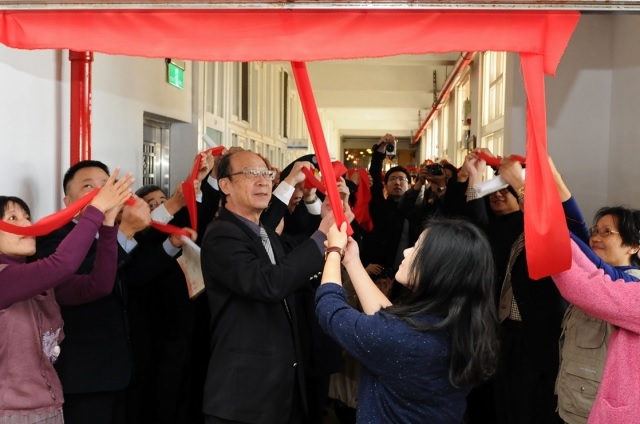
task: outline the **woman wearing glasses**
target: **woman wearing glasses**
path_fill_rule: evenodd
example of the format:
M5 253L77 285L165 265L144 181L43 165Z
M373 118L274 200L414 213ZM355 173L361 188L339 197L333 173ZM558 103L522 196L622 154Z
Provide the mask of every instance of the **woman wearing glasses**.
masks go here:
M587 309L563 292L564 296L572 303L566 311L562 325L562 334L560 338L561 362L556 383L556 391L558 395L558 413L566 423L573 424L586 423L603 375L609 338L614 329L603 315L596 317L587 313ZM640 247L640 212L619 206L601 208L594 217L594 226L588 229L578 206L554 165L550 159L551 166L562 202L571 236L575 243L574 250L587 259L613 279L619 279L626 282L636 282L640 276L638 251ZM501 174L505 180L516 186L524 183L519 177L518 164L508 164L509 170L501 168ZM593 299L592 285L583 289L583 297Z

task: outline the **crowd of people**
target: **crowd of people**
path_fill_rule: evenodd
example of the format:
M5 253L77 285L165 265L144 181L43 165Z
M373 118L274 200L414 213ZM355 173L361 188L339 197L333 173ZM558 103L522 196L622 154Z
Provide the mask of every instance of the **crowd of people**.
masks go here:
M621 206L600 208L589 229L578 205L552 161L551 166L567 221L553 224L570 228L573 266L567 271L537 280L529 277L524 240L525 182L520 161L506 157L494 170L508 186L481 198L476 188L487 173L486 149L470 151L460 169L447 162L424 164L414 176L407 168L391 162L396 140L388 133L373 147L368 173L349 171L321 184L336 184L347 222L336 222L326 192L309 182L309 171L319 168L314 154L301 157L280 172L259 154L236 148L214 157L210 151L200 153L195 181L197 228L190 228L192 220L182 185L171 194L152 184L133 190L134 179L95 160L80 161L68 169L62 182L65 206L75 205L88 193L95 197L71 221L38 238L0 229L0 424L145 424L212 424L217 423L324 424L331 415L338 423L465 423L469 424L628 423L640 413L640 362L634 360L639 335L637 307L639 292L640 211ZM181 227L201 249L200 259L205 291L191 297L179 258L185 235L161 233L151 221ZM20 227L32 226L28 205L18 197L0 196L1 221Z

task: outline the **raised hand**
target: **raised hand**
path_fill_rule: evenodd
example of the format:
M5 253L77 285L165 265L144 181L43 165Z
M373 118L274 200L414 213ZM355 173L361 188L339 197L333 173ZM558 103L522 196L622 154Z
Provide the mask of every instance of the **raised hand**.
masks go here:
M205 179L210 173L214 166L214 158L211 152L202 152L198 154L202 157L200 165L197 176L197 181L201 181Z
M175 247L178 248L182 247L184 245L184 241L180 235L172 234L169 238L170 243ZM191 240L194 241L197 239L197 232L192 229L187 227L183 227L183 230L186 230L190 235Z
M292 186L295 186L296 184L305 180L305 175L302 171L303 168L313 169L313 164L308 161L298 161L293 164L290 174L285 178L286 182Z
M358 243L351 237L348 237L344 257L342 262L345 266L353 261L360 261L360 256Z
M186 206L186 201L183 193L182 184L178 184L174 192L171 196L164 204L165 207L169 214L174 215L181 209Z
M332 247L338 247L342 249L346 249L348 237L347 234L347 223L342 223L339 230L336 224L334 224L331 226L327 235L327 246Z
M124 207L120 224L120 231L129 239L133 237L138 232L148 227L151 221L150 210L149 205L137 196L133 196L134 201L133 205L128 205Z
M120 170L117 166L116 168L104 185L89 204L99 209L105 213L114 208L119 209L132 194L131 186L135 180L132 177L132 173L125 174L122 178L118 179L116 178Z
M507 184L508 184L516 191L520 189L524 184L524 180L522 176L522 166L519 161L508 158L502 160L499 169L499 174Z
M323 216L319 226L318 230L324 233L324 234L328 234L330 230L331 226L335 224L335 219L333 214L332 211L328 213L327 213Z

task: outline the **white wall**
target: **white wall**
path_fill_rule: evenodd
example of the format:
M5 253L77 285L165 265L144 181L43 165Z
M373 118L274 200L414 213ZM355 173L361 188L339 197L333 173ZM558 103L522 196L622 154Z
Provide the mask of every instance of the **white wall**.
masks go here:
M152 59L96 54L93 63L92 158L104 162L111 167L118 165L125 171L132 171L138 182L136 188L142 183L142 162L143 119L145 111L172 120L190 123L192 119L192 62L186 62L184 89L179 89L166 83L166 65L164 59ZM171 154L181 156L176 146L183 146L185 155L192 162L198 150L197 131L193 132L181 125L173 134ZM176 161L172 158L171 178L172 188L176 183L176 174L180 174L178 182L186 177L186 171L173 166Z
M0 91L2 95L1 113L3 138L0 143L0 154L3 160L3 177L0 181L0 194L21 196L31 206L34 219L38 219L62 207L62 177L69 165L69 79L70 67L67 51L28 51L11 49L0 45ZM142 133L144 112L149 112L179 121L191 122L191 81L190 62L185 73L185 87L182 91L165 83L165 66L163 58L157 60L95 54L93 66L92 128L92 158L103 161L112 168L118 164L125 171L133 172L138 182L142 182ZM192 132L187 140L180 140L186 149L193 150L189 157L193 158L197 150L197 139Z
M52 212L61 198L61 158L63 154L68 162L68 152L61 152L62 146L67 144L69 123L63 99L68 94L68 85L62 75L62 62L67 60L61 52L47 51L27 51L10 49L0 45L0 91L2 98L0 105L1 132L0 153L2 160L2 178L0 178L0 194L20 196L31 206L33 217L38 218Z
M640 209L640 170L638 153L640 142L640 48L638 41L640 34L640 15L616 15L612 20L613 41L612 45L613 65L613 78L609 142L608 183L606 188L609 196L608 205L614 205L619 204Z
M555 77L548 76L545 80L546 92L548 151L580 206L588 224L598 208L616 201L608 190L610 172L620 172L613 169L609 160L610 120L610 110L612 94L612 79L614 75L612 68L612 15L583 15L562 58ZM515 57L512 84L508 82L507 107L509 113L505 118L505 154L512 152L520 154L525 153L525 97L519 62Z

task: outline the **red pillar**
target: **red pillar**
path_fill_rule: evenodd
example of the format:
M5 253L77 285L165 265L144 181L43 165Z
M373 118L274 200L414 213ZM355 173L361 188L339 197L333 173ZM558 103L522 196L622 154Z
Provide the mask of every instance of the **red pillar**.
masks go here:
M81 52L75 51L69 51L69 59L71 63L70 117L70 166L81 160L91 159L91 117L92 71L93 53L86 51Z

